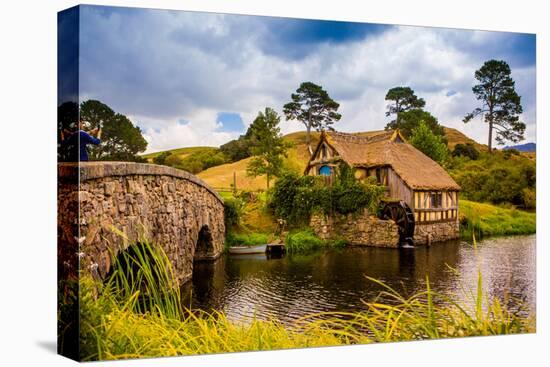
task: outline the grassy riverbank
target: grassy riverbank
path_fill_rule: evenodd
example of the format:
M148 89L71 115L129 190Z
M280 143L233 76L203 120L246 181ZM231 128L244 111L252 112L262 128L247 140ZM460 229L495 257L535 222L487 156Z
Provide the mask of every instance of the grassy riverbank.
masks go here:
M116 263L113 275L103 284L84 277L80 285L81 344L80 355L83 360L117 359L294 348L379 342L415 340L468 336L525 333L535 332L535 316L523 317L511 312L497 299L483 293L481 274L473 288L468 302L460 301L464 297L442 295L430 289L428 281L426 290L407 297L373 279L367 280L378 284L382 291L378 302L369 303L363 312L351 313L326 313L322 315L312 315L286 326L275 320L268 321L250 320L245 323L232 322L222 313L217 312L209 313L186 310L181 306L179 288L173 286L172 274L165 255L146 250ZM124 264L135 264L131 268Z
M461 236L466 239L471 239L474 234L478 239L485 236L531 234L536 233L536 213L527 212L513 208L504 208L485 203L481 203L465 200L460 200Z

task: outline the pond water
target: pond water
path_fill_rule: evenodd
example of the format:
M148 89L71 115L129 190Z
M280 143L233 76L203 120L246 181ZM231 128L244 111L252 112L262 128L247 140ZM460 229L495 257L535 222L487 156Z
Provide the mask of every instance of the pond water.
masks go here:
M184 287L184 303L195 308L224 311L231 320L245 320L253 316L262 319L275 317L287 325L304 315L327 311L357 311L365 309L364 301L373 301L381 290L380 286L365 278L365 275L381 280L395 289L409 295L425 289L428 275L432 289L445 294L463 294L463 288L475 290L479 266L483 275L483 287L491 297L498 297L519 313L535 310L536 253L535 235L491 238L479 241L476 252L472 244L464 241L455 241L435 244L431 247L420 247L405 250L363 247L351 247L327 250L306 254L289 254L279 259L269 259L264 255L225 256L212 263L196 263L193 281ZM526 306L528 311L523 311L519 304Z

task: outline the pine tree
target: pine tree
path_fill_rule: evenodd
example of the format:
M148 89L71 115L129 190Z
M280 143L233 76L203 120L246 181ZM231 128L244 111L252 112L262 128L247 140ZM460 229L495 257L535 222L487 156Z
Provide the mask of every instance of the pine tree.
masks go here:
M493 130L496 130L496 140L498 144L504 144L507 140L516 143L524 139L525 123L519 121L519 116L523 111L521 104L521 98L515 90L515 83L511 76L511 71L509 65L504 61L500 60L488 60L480 69L475 72L475 79L480 82L471 89L478 100L482 101L482 106L475 109L464 117L463 122L467 123L477 116L482 115L485 122L489 125L488 144L490 153L492 152Z
M333 130L330 125L340 120L341 116L337 111L339 107L339 103L335 102L322 87L311 82L303 82L297 90L291 96L292 101L284 105L283 110L287 120L297 120L303 123L306 128L306 142L310 155L314 154L311 144L311 129L315 129L320 132L326 129Z

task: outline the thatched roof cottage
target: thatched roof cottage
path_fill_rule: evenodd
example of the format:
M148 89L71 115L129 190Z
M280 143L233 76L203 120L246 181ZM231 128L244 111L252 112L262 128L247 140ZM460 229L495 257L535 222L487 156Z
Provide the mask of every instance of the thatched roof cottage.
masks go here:
M305 170L306 175L325 175L330 182L339 163L343 161L355 169L355 177L360 180L370 176L375 177L379 183L387 186L387 196L391 199L399 200L414 215L414 239L416 243L444 240L458 237L458 194L460 187L439 164L408 143L397 129L396 131L377 131L366 133L354 134L335 132L322 132L320 140Z

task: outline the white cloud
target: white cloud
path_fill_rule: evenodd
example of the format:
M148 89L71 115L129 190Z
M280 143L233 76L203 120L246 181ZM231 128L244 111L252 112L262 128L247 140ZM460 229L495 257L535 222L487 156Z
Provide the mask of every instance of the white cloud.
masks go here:
M193 13L157 11L123 15L116 13L106 16L90 10L83 19L81 66L81 95L102 100L119 112L127 114L142 127L149 142L148 152L194 145L221 145L239 134L220 131L216 118L218 112L231 111L240 114L245 125L250 124L258 112L269 105L281 113L283 104L289 101L291 93L305 80L321 84L341 106L342 120L334 126L342 131L358 131L382 129L389 119L385 117L385 94L389 88L400 85L410 85L427 103L426 109L436 116L442 124L459 129L482 143L486 140L486 126L477 120L465 126L462 117L478 105L471 91L474 73L488 56L471 50L502 41L503 33L450 30L416 27L397 27L363 40L344 43L317 43L306 57L299 59L284 59L261 51L267 46L258 47L266 28L262 27L261 18ZM524 97L524 120L528 123L527 140L535 140L534 67L513 68L518 90ZM283 119L281 130L286 133L303 129L303 125L296 121L288 122ZM450 90L457 93L447 97Z
M131 116L132 121L139 121L139 126L142 128L144 137L148 142L148 147L146 153L179 148L189 146L218 146L238 137L238 133L232 132L219 131L221 124L216 122L216 111L200 110L191 115L188 120L153 120L140 116Z

